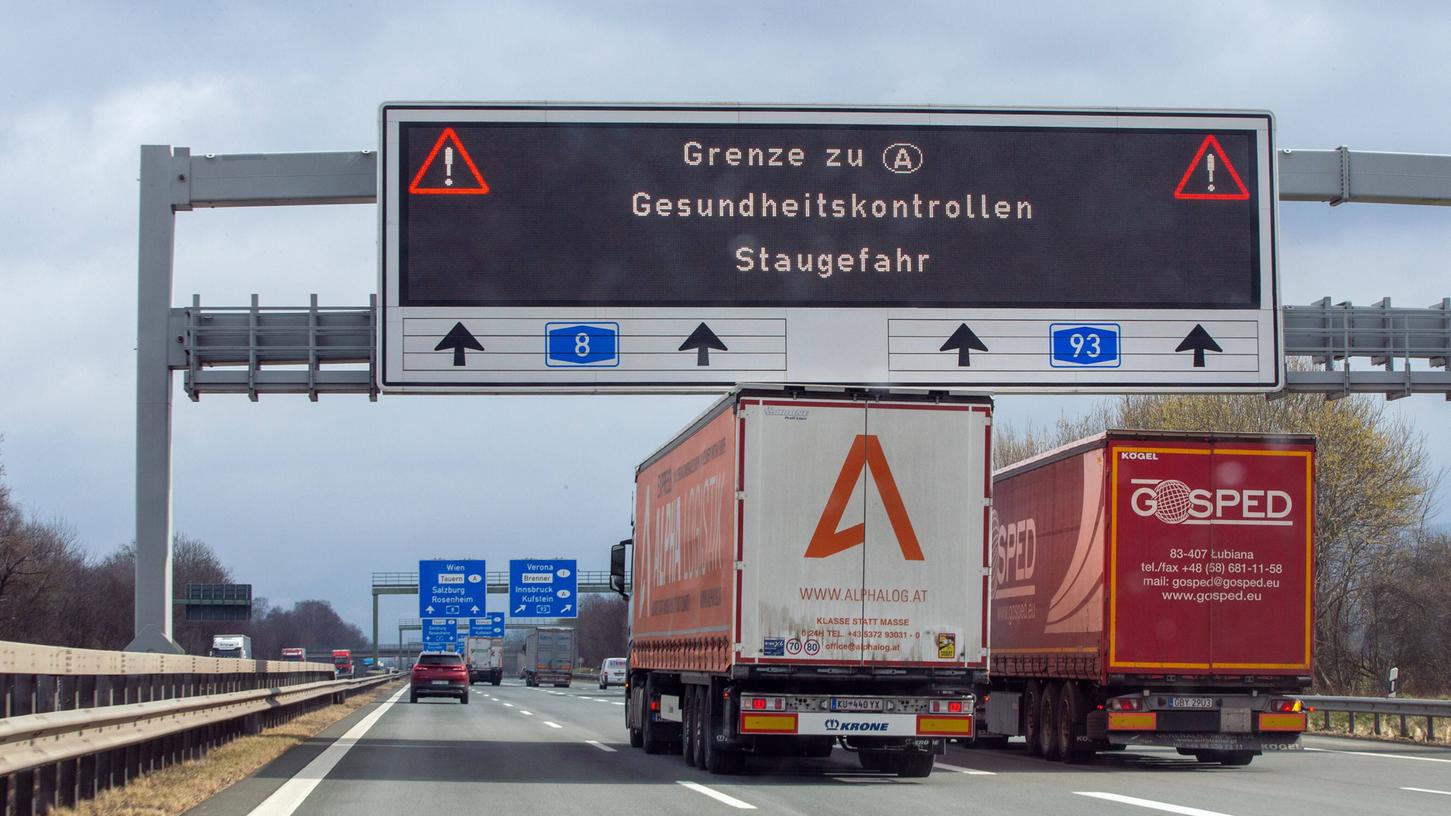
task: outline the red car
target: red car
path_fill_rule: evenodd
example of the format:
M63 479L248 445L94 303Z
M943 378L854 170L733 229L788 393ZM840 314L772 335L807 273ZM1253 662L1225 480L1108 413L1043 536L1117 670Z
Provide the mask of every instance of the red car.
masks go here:
M456 696L463 705L469 703L469 684L468 671L461 654L450 652L424 652L419 655L411 673L410 703L417 703L421 696Z

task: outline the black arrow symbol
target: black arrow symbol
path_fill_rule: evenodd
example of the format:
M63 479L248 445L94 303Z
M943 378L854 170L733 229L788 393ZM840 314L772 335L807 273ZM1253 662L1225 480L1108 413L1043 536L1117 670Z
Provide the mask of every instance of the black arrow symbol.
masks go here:
M434 351L440 351L452 349L454 353L452 365L461 367L465 365L465 348L484 352L484 348L478 341L466 328L461 322L457 322L444 338L435 347Z
M1190 350L1194 351L1193 367L1205 367L1205 351L1223 352L1223 350L1206 330L1200 324L1196 324L1189 334L1180 343L1174 351L1179 352Z
M956 350L958 354L957 366L962 367L970 366L970 350L989 351L985 345L964 322L959 326L941 347L940 351Z
M713 349L724 351L728 350L726 346L719 338L705 323L701 322L685 341L681 345L678 350L684 351L693 349L697 351L697 366L709 366L709 351Z

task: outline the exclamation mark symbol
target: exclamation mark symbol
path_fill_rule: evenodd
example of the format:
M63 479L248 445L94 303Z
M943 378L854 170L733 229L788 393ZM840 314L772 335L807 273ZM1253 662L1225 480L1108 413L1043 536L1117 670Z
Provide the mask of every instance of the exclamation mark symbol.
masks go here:
M1209 192L1215 192L1214 176L1215 166L1215 156L1211 151L1206 157L1209 182L1208 187Z
M446 173L445 186L452 186L454 182L452 178L452 171L454 155L453 147L449 146L445 148L445 163ZM1210 171L1212 180L1213 157L1210 155ZM1212 183L1209 190L1213 190Z

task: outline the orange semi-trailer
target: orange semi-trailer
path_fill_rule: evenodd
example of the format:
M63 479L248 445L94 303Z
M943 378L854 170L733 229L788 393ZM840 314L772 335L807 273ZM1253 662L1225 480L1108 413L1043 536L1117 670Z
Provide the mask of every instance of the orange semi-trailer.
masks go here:
M991 402L977 398L741 390L727 396L637 468L626 721L632 745L655 753L679 749L687 762L718 772L737 772L748 754L826 755L838 741L857 752L865 768L925 777L947 738L969 738L973 729L972 674L986 669L987 528ZM625 554L621 544L611 566L622 577Z
M1312 436L1109 431L1005 468L994 475L993 564L990 681L981 691L979 744L1003 744L1010 735L1026 736L1030 751L1069 762L1090 752L1132 745L1167 745L1201 761L1243 766L1264 750L1295 748L1307 723L1299 701L1289 696L1311 685L1315 444Z

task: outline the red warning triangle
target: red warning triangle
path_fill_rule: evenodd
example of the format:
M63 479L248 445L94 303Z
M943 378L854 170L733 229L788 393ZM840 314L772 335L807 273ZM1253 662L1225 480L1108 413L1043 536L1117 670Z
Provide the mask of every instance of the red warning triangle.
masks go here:
M444 129L409 185L409 194L487 195L491 190L452 127ZM435 161L440 159L441 152L440 168L434 168Z
M1174 193L1175 199L1202 200L1248 200L1249 193L1216 137L1212 134L1206 136L1184 173Z

